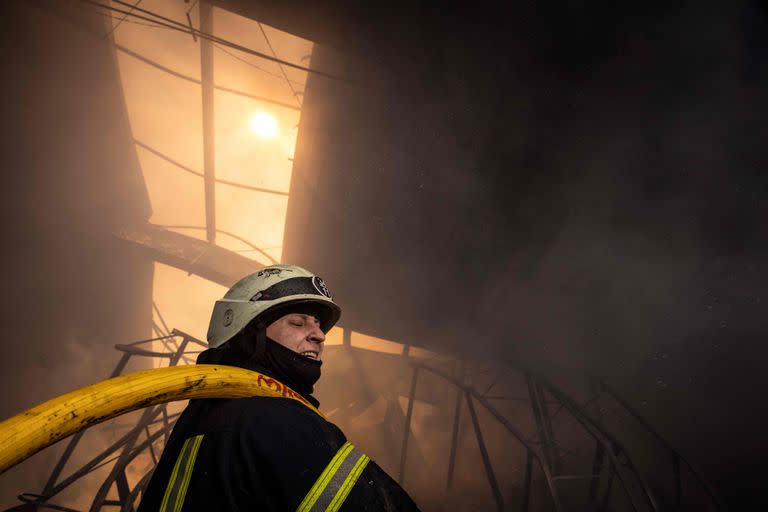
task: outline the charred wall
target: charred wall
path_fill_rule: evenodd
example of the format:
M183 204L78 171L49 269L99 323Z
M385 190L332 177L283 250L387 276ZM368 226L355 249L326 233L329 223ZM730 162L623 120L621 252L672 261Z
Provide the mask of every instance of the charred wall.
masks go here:
M0 414L4 419L40 402L110 375L117 361L114 343L150 337L153 262L110 236L111 228L127 222L146 221L151 211L132 140L113 51L106 38L106 19L76 2L44 1L38 2L10 2L3 5L0 45L1 176L0 234L3 250L0 259L0 282L3 290L0 318L3 328ZM43 452L0 477L0 506L10 506L20 491L40 491L61 446Z

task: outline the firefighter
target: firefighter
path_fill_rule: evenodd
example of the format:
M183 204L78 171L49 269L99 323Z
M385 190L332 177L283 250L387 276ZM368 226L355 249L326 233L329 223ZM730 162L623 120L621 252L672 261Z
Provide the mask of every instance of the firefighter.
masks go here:
M244 278L232 287L214 307L208 332L209 349L199 355L197 363L231 365L257 371L298 393L301 399L257 397L237 399L192 399L179 419L143 496L138 512L175 511L319 511L323 510L416 511L417 507L404 490L358 447L348 441L339 429L306 404L320 405L312 395L314 385L320 376L325 335L338 320L341 312L321 278L296 265L272 265Z

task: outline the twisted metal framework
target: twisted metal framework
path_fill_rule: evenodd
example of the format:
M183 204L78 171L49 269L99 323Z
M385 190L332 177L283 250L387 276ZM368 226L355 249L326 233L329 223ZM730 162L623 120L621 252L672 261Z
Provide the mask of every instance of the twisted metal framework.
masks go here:
M359 383L356 396L342 396L349 406L334 417L351 436L365 439L366 431L356 431L350 424L383 397L387 403L386 414L380 425L392 452L399 456L398 482L405 484L407 468L420 464L431 466L430 485L437 487L434 472L438 465L418 446L433 433L414 428L415 409L430 401L427 379L443 383L442 394L453 404L439 414L450 422L450 444L443 448L449 455L446 467L445 495L457 494L456 473L471 443L460 443L462 429L475 438L480 456L482 474L487 486L483 491L480 478L471 492L490 492L495 510L578 510L601 511L720 510L715 496L690 464L625 401L603 381L590 377L581 404L540 372L510 365L492 369L486 365L450 358L421 358L410 355L407 345L400 355L386 355L352 346L346 329L343 345L329 346L329 360L348 356L353 363ZM64 490L105 465L113 464L91 501L90 512L117 507L123 512L133 512L151 476L154 465L132 484L127 469L140 455L148 455L155 465L179 414L170 414L165 404L145 409L135 425L110 446L63 479L62 472L82 438L82 433L72 436L41 492L18 495L23 504L9 510L35 510L44 509L79 512L52 501ZM176 329L169 331L158 310L159 323L153 327L160 337L114 346L122 355L111 376L119 376L134 357L168 360L168 366L191 363L189 356L207 347L206 343ZM502 459L504 463L524 470L518 482L499 476L506 468L499 466L499 439L491 439L494 423L524 450L524 457ZM649 466L636 459L639 444L620 441L630 429L629 421L649 438L655 450ZM395 369L385 386L372 385L363 363L366 358L381 368ZM513 402L526 407L526 415L506 413L504 405ZM670 465L666 472L658 461L666 456ZM152 350L151 342L162 342L163 351ZM386 461L387 454L370 453ZM117 499L107 497L114 488ZM402 382L402 386L391 386L392 382ZM404 398L404 410L397 404ZM465 408L469 418L461 418ZM399 423L402 430L391 427Z
M38 493L22 493L18 497L23 504L8 510L23 511L46 509L73 512L79 512L71 508L50 502L60 493L93 472L109 464L114 463L107 477L100 486L89 508L90 512L97 512L107 507L119 507L122 512L133 512L139 496L148 484L152 471L147 472L138 482L131 486L127 474L127 469L140 455L148 454L155 465L159 456L180 413L170 414L166 404L144 409L135 426L107 448L65 478L61 478L63 471L81 440L85 432L78 433L71 438L51 473L43 489ZM158 337L126 344L117 344L114 348L123 353L110 377L120 376L133 357L167 359L169 367L191 362L189 356L200 351L188 350L191 344L207 349L206 343L184 332L175 329ZM153 351L151 344L159 340L164 346L164 352ZM118 499L108 499L108 493L113 486L117 488ZM160 325L154 328L160 330Z
M412 375L401 450L399 482L404 483L409 440L414 434L411 424L420 373L432 374L456 389L449 459L447 467L446 492L450 492L456 466L462 402L466 404L488 486L497 510L577 510L604 511L721 510L713 492L688 461L678 452L633 408L600 378L588 378L589 395L583 406L541 373L528 368L507 366L493 372L478 366L474 378L467 378L467 364L461 361L459 372L449 372L432 363L410 362ZM503 427L525 450L524 477L517 489L517 507L505 503L503 487L510 488L509 482L500 483L492 463L476 408L477 403L493 420ZM621 420L632 419L637 433L648 435L653 445L649 467L642 467L633 457L641 444L632 439L633 450L621 441L617 426L625 436L631 426L624 421L610 423L606 418L608 411ZM510 400L528 403L533 421L533 432L526 432L512 419L503 413L495 403ZM517 374L522 385L506 391L519 396L489 395L504 375ZM569 439L558 440L555 420L565 412L579 428L569 425ZM541 497L532 509L536 467L550 503ZM484 391L477 391L482 380L490 382ZM581 430L582 438L573 441L577 430ZM665 471L670 478L664 480L658 476ZM612 400L617 407L609 407L607 400ZM589 458L590 441L595 446ZM667 468L660 461L668 460Z
M630 510L639 511L720 509L715 496L693 468L641 415L600 379L591 378L581 400L572 397L543 374L528 368L500 365L494 370L454 357L448 363L411 357L407 345L400 357L376 356L385 365L402 366L393 382L410 370L407 389L393 385L376 387L370 383L371 374L360 363L371 352L351 346L349 330L344 330L344 345L332 348L349 357L356 372L358 395L348 396L338 419L350 424L382 396L386 399L386 413L378 425L397 459L389 465L398 469L398 481L405 483L409 460L424 463L427 458L419 443L431 433L413 428L417 405L429 401L429 396L418 398L427 375L440 380L455 400L444 416L451 425L445 485L446 496L457 488L456 476L465 447L460 442L463 425L476 438L484 479L496 510L511 510L512 496L519 510ZM127 469L139 457L147 454L155 464L179 414L170 414L165 404L145 409L135 425L115 442L65 478L60 478L84 434L72 436L40 493L23 493L19 497L23 504L10 510L76 510L51 502L61 492L101 468L113 464L88 509L97 512L107 507L119 507L122 512L132 511L152 475L151 468L131 486ZM216 233L212 194L207 195L208 244L148 225L126 227L117 231L116 236L148 250L155 259L227 286L258 267L254 262L213 245ZM177 329L169 330L157 307L153 305L160 323L153 326L159 337L114 347L123 353L111 377L120 375L133 357L167 360L169 366L190 363L190 344L205 348L207 344ZM500 426L524 451L524 456L504 462L525 469L520 482L511 482L499 477L498 455L491 445L491 427ZM619 441L632 429L650 438L654 454L645 466L636 444ZM500 404L518 402L528 408L527 414L508 414ZM212 168L208 170L208 189L218 182L233 185L213 178ZM127 49L119 48L149 65L157 64ZM159 353L146 345L160 341L164 350ZM211 36L182 25L182 30L200 36ZM516 376L518 381L501 389L510 375ZM400 397L406 397L406 411L400 411ZM212 132L207 129L204 144L212 141ZM657 467L665 456L670 468ZM461 420L464 403L470 418ZM168 69L162 69L180 78L192 80ZM107 497L115 487L118 499ZM207 59L207 72L212 73L211 59ZM247 95L262 102L271 100ZM370 432L359 431L360 439ZM275 192L249 187L262 192Z

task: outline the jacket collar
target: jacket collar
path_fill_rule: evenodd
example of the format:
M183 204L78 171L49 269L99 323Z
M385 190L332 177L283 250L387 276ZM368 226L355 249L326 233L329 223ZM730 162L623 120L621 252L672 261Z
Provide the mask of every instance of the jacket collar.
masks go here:
M221 348L212 348L204 351L198 355L197 364L219 364L239 367L245 369L258 372L268 376L291 388L291 386L283 381L276 373L273 369L267 367L252 359L242 360L244 359L230 357L227 351ZM318 409L320 403L315 397L310 394L301 393L297 390L292 388L295 393L299 394Z

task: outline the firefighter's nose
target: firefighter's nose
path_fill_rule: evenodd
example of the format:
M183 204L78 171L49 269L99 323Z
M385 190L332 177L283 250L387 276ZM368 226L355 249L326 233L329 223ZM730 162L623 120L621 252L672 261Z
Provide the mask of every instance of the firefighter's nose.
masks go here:
M309 336L309 340L314 343L323 343L325 340L325 335L319 325L315 325Z

